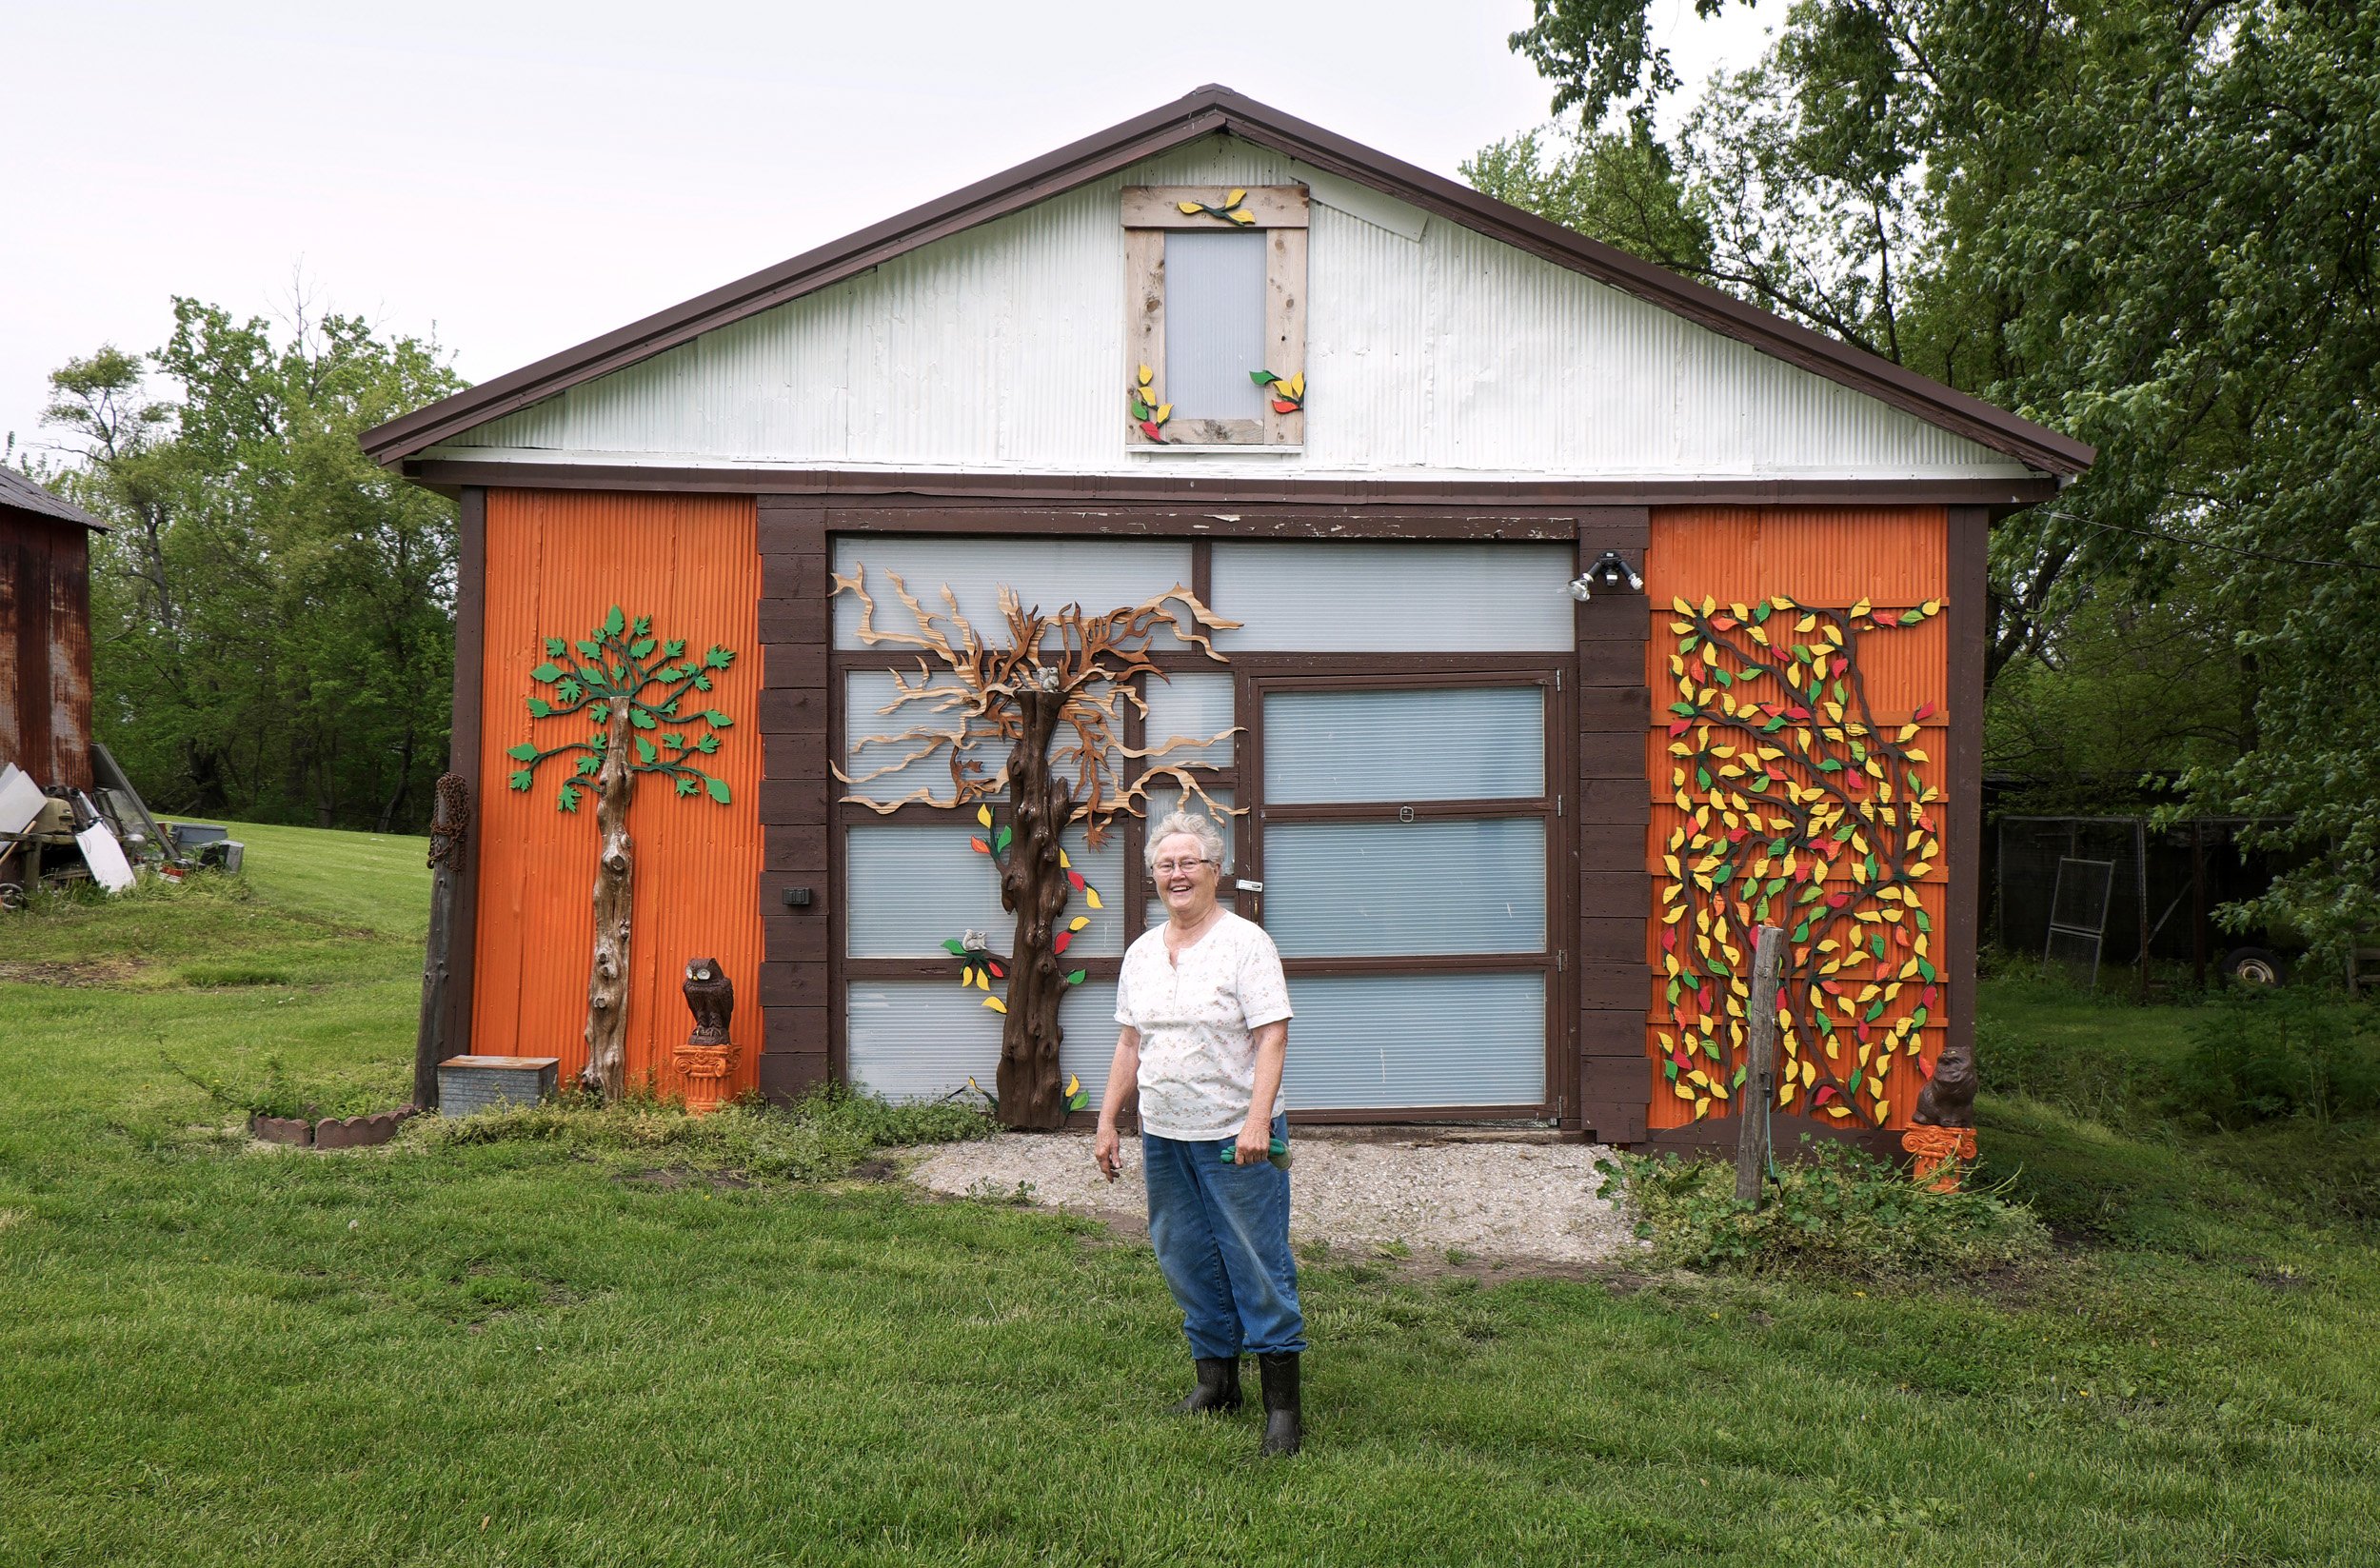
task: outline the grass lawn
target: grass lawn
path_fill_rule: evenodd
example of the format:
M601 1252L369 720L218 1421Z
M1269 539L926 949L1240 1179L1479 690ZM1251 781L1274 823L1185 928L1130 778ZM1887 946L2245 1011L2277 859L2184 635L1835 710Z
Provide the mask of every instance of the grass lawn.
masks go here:
M1258 1463L1254 1419L1192 1424L1158 1415L1189 1369L1151 1258L1081 1222L1000 1204L928 1201L885 1183L664 1172L679 1157L553 1142L438 1143L419 1129L390 1148L328 1154L251 1147L228 1111L163 1062L232 1085L261 1082L268 1060L342 1106L393 1103L409 1076L426 885L421 841L251 827L245 888L216 884L0 920L0 1563L2363 1563L2380 1539L2380 1270L2370 1231L2314 1210L2213 1143L2048 1100L1995 1098L1983 1134L1990 1158L2075 1240L2053 1264L1980 1284L1900 1285L1847 1279L1428 1277L1352 1257L1307 1266L1309 1452L1291 1463ZM2125 1031L2172 1031L2172 1012L2112 1009L1996 982L1984 1005L1999 1031L2120 1054Z

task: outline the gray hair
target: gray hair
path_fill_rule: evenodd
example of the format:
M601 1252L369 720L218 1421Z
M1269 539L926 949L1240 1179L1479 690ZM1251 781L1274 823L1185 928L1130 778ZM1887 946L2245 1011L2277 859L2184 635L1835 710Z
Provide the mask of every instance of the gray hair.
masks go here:
M1177 809L1150 826L1143 857L1149 869L1153 872L1157 863L1159 845L1171 836L1192 836L1198 841L1201 859L1212 863L1220 870L1225 864L1225 842L1218 825L1206 815Z

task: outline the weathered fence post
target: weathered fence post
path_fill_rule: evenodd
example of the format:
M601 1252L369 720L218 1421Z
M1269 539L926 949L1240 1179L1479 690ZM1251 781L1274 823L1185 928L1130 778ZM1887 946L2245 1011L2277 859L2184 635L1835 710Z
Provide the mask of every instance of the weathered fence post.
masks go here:
M433 871L431 906L426 951L421 1011L418 1030L412 1102L417 1109L427 1113L438 1108L437 1064L447 1057L460 1054L444 1036L456 886L469 826L470 800L468 785L459 774L448 772L438 780L427 863Z
M1762 1178L1770 1159L1770 1112L1776 1091L1777 1001L1785 960L1785 932L1778 926L1764 926L1758 931L1749 1002L1746 1080L1736 1096L1737 1140L1735 1199L1758 1204L1762 1191Z

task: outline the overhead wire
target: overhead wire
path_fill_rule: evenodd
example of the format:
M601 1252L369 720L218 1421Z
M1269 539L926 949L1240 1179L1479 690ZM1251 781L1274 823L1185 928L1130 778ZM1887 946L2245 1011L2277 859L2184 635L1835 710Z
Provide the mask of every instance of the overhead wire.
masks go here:
M2210 550L2278 564L2331 569L2380 570L2380 564L2350 561L2331 561L2278 554L2188 538L2161 530L2112 524L2047 508L2033 508L2038 515L2111 531L2115 531L2153 539L2192 548Z

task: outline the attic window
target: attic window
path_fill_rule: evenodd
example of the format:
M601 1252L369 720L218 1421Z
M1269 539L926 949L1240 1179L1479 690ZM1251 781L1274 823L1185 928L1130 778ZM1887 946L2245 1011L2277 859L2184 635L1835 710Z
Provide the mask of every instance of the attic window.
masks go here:
M1129 187L1121 194L1128 276L1127 365L1127 442L1137 446L1299 446L1302 438L1307 191L1302 186L1264 188Z

